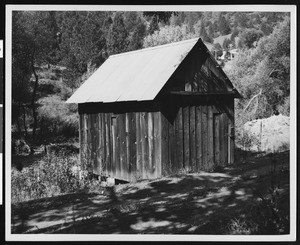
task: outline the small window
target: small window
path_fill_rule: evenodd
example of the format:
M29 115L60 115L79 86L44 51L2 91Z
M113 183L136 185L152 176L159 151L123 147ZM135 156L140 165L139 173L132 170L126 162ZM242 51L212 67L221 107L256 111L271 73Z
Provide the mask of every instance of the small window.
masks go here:
M192 89L191 82L190 84L189 82L185 84L185 91L192 91Z
M111 124L112 126L116 126L116 117L117 119L116 115L112 115L114 116L111 116Z

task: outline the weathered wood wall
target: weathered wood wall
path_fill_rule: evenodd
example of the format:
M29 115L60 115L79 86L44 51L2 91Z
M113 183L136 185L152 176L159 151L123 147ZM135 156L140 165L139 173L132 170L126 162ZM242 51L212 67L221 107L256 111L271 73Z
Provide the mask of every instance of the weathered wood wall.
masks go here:
M182 170L196 172L202 170L207 171L211 171L217 166L224 166L229 163L233 163L234 139L231 134L234 133L233 128L234 124L233 109L233 99L226 99L222 100L206 100L196 103L194 102L190 103L187 101L179 105L177 112L175 113L175 117L169 116L170 112L164 111L162 119L162 137L163 141L162 162L162 175L175 174ZM180 99L178 98L172 101L177 104Z
M161 177L161 135L160 131L161 123L161 112L129 112L127 113L106 113L80 114L80 127L81 161L85 162L89 166L89 170L96 174L101 175L110 176L119 179L130 181L136 181L140 179L151 179Z

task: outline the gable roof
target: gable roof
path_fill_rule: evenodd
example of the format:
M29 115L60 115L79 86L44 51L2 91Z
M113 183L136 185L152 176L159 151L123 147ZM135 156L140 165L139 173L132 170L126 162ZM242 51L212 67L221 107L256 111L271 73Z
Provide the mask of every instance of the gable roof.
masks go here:
M187 40L178 42L134 51L119 54L110 56L76 91L65 103L77 103L100 102L108 103L110 102L133 101L140 101L153 100L186 56L198 41L203 41L199 38Z

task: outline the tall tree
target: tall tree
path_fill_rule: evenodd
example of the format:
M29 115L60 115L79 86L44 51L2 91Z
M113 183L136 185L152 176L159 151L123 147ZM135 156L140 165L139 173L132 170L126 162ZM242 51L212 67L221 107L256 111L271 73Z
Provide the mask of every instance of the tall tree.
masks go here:
M251 48L255 47L260 38L263 36L263 32L259 30L253 29L244 29L239 35L238 47L241 48Z
M157 17L153 16L151 19L148 31L148 34L152 35L155 31L159 30L158 20Z
M229 34L231 30L229 25L228 22L223 15L220 15L219 19L218 20L218 28L221 34L221 35L225 35Z
M34 142L35 138L38 121L37 114L37 103L36 105L39 81L39 77L36 69L43 65L48 65L51 61L51 54L56 47L55 45L56 39L56 31L55 14L52 12L13 12L13 26L15 27L13 31L13 68L13 82L16 83L17 88L27 88L31 94L30 101L27 105L23 104L23 110L25 111L25 106L31 110L33 119L32 128L32 142ZM25 132L26 131L25 118L23 119ZM21 83L17 81L21 75ZM33 75L33 80L31 80L31 75ZM20 109L20 100L18 103ZM14 99L19 99L15 97Z
M128 33L125 27L123 16L123 14L119 12L117 12L110 27L107 38L107 43L106 41L107 48L109 55L116 54L126 51L128 46L128 42L127 39Z
M143 22L139 16L137 20L137 24L134 28L132 32L128 38L129 41L128 48L129 51L133 50L137 50L142 48L143 46L143 40L146 34L146 26Z
M210 21L210 25L209 23L208 28L207 34L210 41L212 44L214 41L214 32L213 25Z
M208 36L207 31L206 33L205 25L203 20L199 20L194 26L195 32L197 36L201 37L204 42L210 42L211 40Z
M92 11L88 12L84 11L74 11L70 12L63 12L61 17L60 27L62 34L61 52L63 59L62 63L76 76L69 79L70 81L87 71L87 66L90 62L94 63L98 66L103 63L106 58L106 42L105 35L109 26L110 21L109 17L112 13L108 12L96 12Z

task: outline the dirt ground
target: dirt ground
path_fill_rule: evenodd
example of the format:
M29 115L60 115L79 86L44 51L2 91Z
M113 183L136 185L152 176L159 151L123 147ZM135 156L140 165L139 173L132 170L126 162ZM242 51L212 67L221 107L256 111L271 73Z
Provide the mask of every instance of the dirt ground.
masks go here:
M256 208L261 195L267 197L270 186L276 185L282 199L283 209L289 210L289 151L272 155L260 156L256 155L250 156L244 164L233 165L212 173L204 172L179 176L173 176L150 181L143 181L136 183L118 185L101 189L95 193L77 193L31 201L12 205L12 233L49 233L104 234L228 234L230 221L237 219L247 219L247 213ZM272 161L272 156L276 161Z

